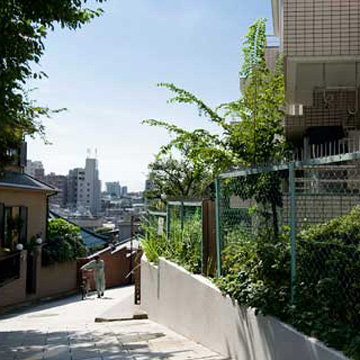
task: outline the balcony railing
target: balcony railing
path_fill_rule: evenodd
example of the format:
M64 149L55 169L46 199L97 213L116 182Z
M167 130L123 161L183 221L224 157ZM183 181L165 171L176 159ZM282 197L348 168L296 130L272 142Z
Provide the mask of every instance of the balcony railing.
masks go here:
M293 152L293 160L298 161L304 161L312 159L326 157L336 155L344 155L346 154L360 151L360 138L345 138L339 140L318 144L309 145L305 147L295 149Z

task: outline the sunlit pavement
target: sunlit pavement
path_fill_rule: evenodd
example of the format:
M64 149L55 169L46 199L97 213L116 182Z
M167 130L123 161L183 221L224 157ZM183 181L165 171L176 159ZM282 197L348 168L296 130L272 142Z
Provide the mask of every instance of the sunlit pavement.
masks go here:
M158 359L222 359L222 357L198 344L183 337L156 323L146 320L138 320L114 322L95 323L94 319L114 308L128 303L129 296L133 296L133 287L128 287L107 290L104 299L99 299L94 295L83 301L77 296L49 303L0 317L0 360L83 360Z

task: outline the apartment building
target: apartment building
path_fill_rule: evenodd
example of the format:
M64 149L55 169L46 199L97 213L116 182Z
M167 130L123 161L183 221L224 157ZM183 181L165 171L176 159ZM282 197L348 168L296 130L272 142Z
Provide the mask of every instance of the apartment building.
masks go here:
M85 175L85 190L86 192L83 203L84 206L89 207L92 215L99 215L101 211L101 182L99 179L98 160L93 158L86 158Z
M85 174L85 170L81 168L76 168L69 171L68 175L68 179L67 190L68 188L67 197L67 206L71 209L76 209L82 200L84 196L84 188Z
M52 186L57 189L58 193L50 198L50 205L57 205L61 207L65 207L67 202L67 194L68 180L67 176L62 175L58 175L54 173L50 173L50 174L45 175L44 180L46 183Z
M98 164L97 159L87 158L86 161L85 168L76 168L69 171L67 187L67 203L69 208L80 210L88 210L93 215L98 215L101 211L101 183L99 179Z
M111 196L119 198L120 196L121 198L122 190L122 189L119 182L106 182L106 190L107 194L111 195Z
M123 186L121 192L122 197L126 197L128 194L128 188L127 186Z
M327 155L331 155L359 149L360 141L359 98L360 72L360 0L272 0L274 34L280 38L280 52L284 55L286 83L286 111L285 124L287 139L298 149L301 159L307 159Z
M45 172L44 167L41 161L37 161L27 160L25 169L24 170L25 173L39 180L44 180L44 178Z

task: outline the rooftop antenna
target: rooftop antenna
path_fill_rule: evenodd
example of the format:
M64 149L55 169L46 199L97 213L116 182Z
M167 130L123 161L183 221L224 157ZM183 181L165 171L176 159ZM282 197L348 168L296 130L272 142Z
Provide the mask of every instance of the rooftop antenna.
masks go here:
M90 158L91 156L91 149L89 148L87 148L87 158Z
M97 148L95 148L95 159L97 159L97 157L98 153Z

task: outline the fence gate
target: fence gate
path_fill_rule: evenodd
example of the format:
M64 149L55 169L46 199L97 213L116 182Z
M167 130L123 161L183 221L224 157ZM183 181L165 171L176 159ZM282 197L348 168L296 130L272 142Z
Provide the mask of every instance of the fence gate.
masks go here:
M27 269L26 286L26 290L27 294L32 294L36 293L36 259L35 250L31 250L33 251L28 251L27 258Z

